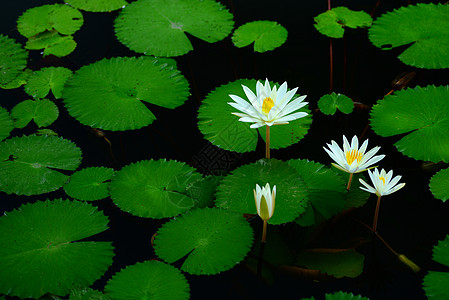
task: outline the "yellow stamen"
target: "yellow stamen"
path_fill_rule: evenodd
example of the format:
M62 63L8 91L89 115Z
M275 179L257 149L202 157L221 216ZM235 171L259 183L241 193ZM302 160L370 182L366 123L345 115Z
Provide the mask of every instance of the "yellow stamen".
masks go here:
M346 152L346 159L348 164L351 165L356 159L359 164L363 156L363 154L357 150L353 150L349 152Z
M378 178L383 182L384 186L385 184L385 178L381 176L381 177Z
M263 100L262 109L263 113L268 114L274 105L274 101L269 97L268 97Z

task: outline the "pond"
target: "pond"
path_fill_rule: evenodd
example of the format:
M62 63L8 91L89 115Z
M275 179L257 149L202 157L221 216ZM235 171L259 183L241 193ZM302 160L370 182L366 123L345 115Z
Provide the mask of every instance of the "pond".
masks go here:
M324 294L342 291L373 299L426 299L422 281L429 271L449 272L449 268L432 260L432 248L449 234L449 206L435 197L429 189L429 181L439 170L447 168L447 160L415 159L400 152L395 145L409 131L382 136L373 131L369 121L373 119L371 107L396 87L391 84L401 78L411 79L401 87L448 86L449 70L419 68L402 63L398 57L411 43L388 50L381 50L370 42L367 28L345 29L344 38L332 38L333 74L330 88L330 38L318 32L314 25L314 18L328 9L327 1L287 1L219 0L233 15L234 29L248 22L266 20L278 22L288 31L288 37L281 46L263 53L255 52L252 45L240 48L233 45L231 34L217 42L209 43L187 33L194 49L183 55L174 56L176 68L189 84L188 97L173 108L167 108L151 103L143 103L156 117L151 124L130 130L115 131L84 125L70 114L65 103L68 92L63 90L63 99L57 99L50 93L46 98L56 104L59 114L55 122L46 127L65 139L74 143L82 152L82 162L74 168L60 171L68 177L76 170L92 167L106 167L119 172L143 160L175 160L186 164L204 176L211 176L224 194L232 188L219 182L243 166L254 164L265 157L265 136L258 136L256 149L236 152L205 138L198 125L199 109L217 88L241 79L269 80L279 84L287 81L289 90L298 86L297 94L306 95L311 123L304 136L294 137L292 129L290 146L271 149L272 164L282 164L292 159L304 159L318 163L337 171L323 147L333 139L341 146L343 134L350 139L355 135L362 140L369 139L368 149L378 146L386 157L376 165L402 176L403 189L382 198L379 216L378 234L398 253L395 254L370 231L377 197L366 193L364 201L358 207L341 209L319 224L300 226L293 220L269 225L265 254L269 256L262 272L257 272L262 222L252 207L245 216L253 234L249 249L238 263L214 275L195 275L182 271L189 285L191 299L249 299L274 297L278 299L324 298ZM111 265L91 282L94 289L102 291L112 276L128 266L155 259L166 261L158 257L151 240L161 227L182 217L176 214L166 217L142 217L137 213L130 213L108 196L101 200L87 201L109 218L107 230L100 230L72 241L112 242L114 257ZM74 35L76 49L67 56L42 55L42 50L30 50L26 67L34 71L50 67L64 67L74 71L106 58L145 56L131 50L117 39L114 32L114 20L121 14L118 10L110 12L82 12L83 24ZM294 262L305 249L325 249L330 253L353 250L357 252L355 265L336 255L331 263L333 269L344 269L355 276L332 276L300 268L305 266ZM22 0L5 2L1 11L2 34L25 46L27 39L17 31L17 18L30 7L63 2ZM372 14L374 20L385 13L401 7L418 3L444 3L436 1L372 0L360 1L332 1L332 7L345 6L352 10ZM24 204L41 202L47 199L71 199L61 187L46 193L32 193L28 196L5 191L0 178L1 199L0 214L8 213ZM319 98L331 91L349 96L356 105L350 115L338 111L333 115L324 115L318 107ZM10 111L20 102L32 98L22 87L0 90L2 107ZM39 127L32 122L23 128L12 129L10 138L35 134ZM0 257L0 297L8 283L7 259ZM402 253L421 268L420 272L414 272L397 258ZM92 114L100 116L108 114L98 104ZM255 187L231 195L238 200ZM171 264L181 270L184 257ZM214 185L209 201L219 197ZM276 199L275 217L283 200ZM331 173L345 181L348 177L342 173ZM449 51L443 44L440 51L449 57ZM1 176L10 176L3 163ZM2 163L14 161L15 157L8 155ZM236 245L230 243L225 246L230 253ZM139 81L139 76L130 71L129 76ZM179 23L173 23L173 29L183 29ZM358 189L358 181L354 180L352 189ZM211 240L203 239L200 244L204 246ZM282 178L282 174L272 173L273 177ZM216 202L226 208L223 199ZM332 189L324 183L322 190ZM345 192L346 183L338 188ZM24 270L37 277L29 268ZM365 181L371 184L365 172Z

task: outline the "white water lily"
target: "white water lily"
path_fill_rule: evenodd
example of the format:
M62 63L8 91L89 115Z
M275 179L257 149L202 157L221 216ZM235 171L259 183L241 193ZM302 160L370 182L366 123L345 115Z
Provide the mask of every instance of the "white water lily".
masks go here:
M366 170L372 165L378 162L386 156L384 155L378 155L374 156L380 149L379 145L375 147L366 153L365 152L367 148L368 144L368 139L364 141L360 148L358 147L359 143L358 139L355 135L352 139L351 146L345 136L343 134L343 151L333 139L331 143L326 145L330 148L329 149L323 148L336 163L332 163L332 165L341 170L348 173L357 173L362 172Z
M287 83L285 82L277 89L275 85L272 89L267 78L264 86L259 80L256 84L256 95L246 86L242 85L244 91L249 101L235 95L228 95L235 101L227 103L242 112L231 113L241 118L238 121L254 123L249 127L254 128L261 127L265 125L269 126L281 124L288 124L289 122L306 116L306 112L295 112L309 103L303 101L307 96L300 96L291 101L298 88L295 88L287 92Z
M360 187L361 189L371 193L373 193L380 197L381 196L388 195L397 191L406 185L403 183L398 183L402 176L398 175L393 178L393 172L391 169L388 173L383 169L379 172L377 168L372 172L369 170L367 170L374 187L371 186L362 179L358 179L363 186Z
M271 188L268 182L262 189L257 183L256 186L256 190L253 189L255 202L258 215L260 216L262 220L267 221L273 216L275 205L276 190L276 186L273 186L273 190L269 189Z

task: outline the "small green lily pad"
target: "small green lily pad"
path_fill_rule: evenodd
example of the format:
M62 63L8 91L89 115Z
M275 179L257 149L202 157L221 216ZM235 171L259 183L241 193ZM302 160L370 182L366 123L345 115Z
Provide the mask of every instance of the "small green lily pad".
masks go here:
M44 49L43 54L45 56L49 55L53 55L58 57L62 57L67 55L73 52L77 45L72 36L63 36L56 32L45 32L29 38L25 46L26 49L33 50L39 50Z
M172 109L182 105L187 99L189 95L189 86L187 81L174 66L174 63L168 63L166 59L161 61L153 57L121 57L102 60L83 67L77 71L67 82L63 91L63 99L68 112L80 122L85 125L97 128L116 131L137 129L151 124L156 118L150 110L145 106L144 102Z
M100 200L105 198L109 196L109 191L108 189L109 183L115 171L111 168L97 167L92 167L88 168L85 168L72 174L69 181L64 185L64 190L68 196L80 200L91 201Z
M275 210L272 218L267 221L271 224L280 224L292 221L305 211L305 207L308 205L307 196L307 189L303 181L296 170L284 162L273 159L268 160L264 159L254 163L245 165L236 169L229 175L223 178L217 190L216 197L216 206L241 213L252 214L257 214L253 191L257 185L264 186L269 182L271 189L275 184L277 192Z
M408 48L401 53L398 57L404 64L420 68L432 69L449 68L449 6L441 3L436 4L430 3L419 3L416 5L405 6L391 12L385 13L376 19L369 31L369 39L375 46L383 50L389 50L393 48L411 44Z
M118 40L135 52L158 56L179 56L185 54L194 48L185 33L192 35L207 42L212 43L222 40L230 34L234 24L232 15L221 3L211 0L138 0L127 5L120 13L115 22L115 31Z
M5 85L9 83L19 76L27 65L28 53L27 51L23 49L22 45L18 44L15 40L8 37L0 34L0 84Z
M38 127L45 127L50 125L57 119L59 115L59 111L56 105L52 101L45 99L38 99L36 100L26 100L19 103L13 108L11 112L11 116L15 122L15 127L19 128L23 128L27 125L33 120Z
M112 263L113 248L110 242L102 242L80 241L107 229L108 218L91 205L83 202L57 199L51 201L47 200L21 206L20 209L9 212L0 218L0 231L2 235L0 242L0 265L3 270L0 274L0 293L21 298L38 298L47 293L62 296L67 295L72 287L76 285L88 286L101 277Z
M185 277L179 270L172 266L158 261L147 261L129 266L114 275L107 283L105 290L113 299L123 300L136 299L141 299L164 300L168 299L179 300L189 299L190 293L190 287Z
M281 25L276 22L270 21L254 21L242 25L234 31L232 38L233 43L236 47L241 48L249 45L254 43L254 51L260 53L273 50L278 47L285 43L288 33L286 29Z
M345 7L336 7L332 9L320 14L314 18L316 24L314 24L315 28L322 34L332 38L342 38L344 34L344 27L355 28L366 28L372 25L372 19L370 15L362 11L353 11Z
M390 136L399 135L403 136L395 145L399 151L408 156L418 160L438 162L440 161L449 162L449 86L443 86L438 87L432 86L428 86L423 88L419 87L401 90L380 100L373 107L371 113L371 127L378 135L386 137Z
M11 131L14 129L14 124L7 109L4 108L0 106L0 141L3 140L9 136Z
M124 0L66 0L65 2L74 7L85 11L94 12L108 12L120 9L125 7L128 3Z
M163 159L159 160L142 161L126 166L115 174L110 185L110 191L111 197L116 205L122 210L137 216L149 218L163 218L172 217L184 212L194 206L195 200L188 194L187 190L191 185L203 178L195 169L182 163L173 160L169 161Z
M53 94L56 99L60 99L62 96L62 92L64 85L68 79L72 74L71 70L63 67L50 67L46 68L43 68L38 71L34 72L32 76L28 80L24 88L26 93L34 98L42 98L46 97L51 90Z
M448 288L449 282L449 272L443 272L429 271L427 275L424 278L423 282L423 286L426 296L430 299L449 299L449 292ZM446 266L449 267L449 235L447 235L444 240L438 242L438 243L433 249L433 260Z
M449 168L438 171L432 178L431 178L429 186L431 191L435 198L442 200L444 202L449 199Z
M81 162L81 150L73 143L68 140L53 136L40 136L32 135L30 136L15 137L6 140L0 143L0 190L8 194L27 195L36 195L50 192L59 189L68 180L67 176L57 170L75 170Z
M369 300L369 298L361 296L362 295L355 295L352 293L348 293L340 291L330 294L325 294L325 299L328 300Z
M333 93L325 95L320 98L318 102L318 107L322 113L328 115L332 115L336 113L337 109L345 114L350 114L354 108L354 104L352 100L348 97L342 94L338 93Z
M228 270L244 259L251 247L253 238L253 233L251 227L241 214L217 208L206 208L202 209L196 209L164 224L158 231L154 241L154 249L157 256L169 263L173 263L187 256L180 269L191 274L202 275L208 275L215 274Z

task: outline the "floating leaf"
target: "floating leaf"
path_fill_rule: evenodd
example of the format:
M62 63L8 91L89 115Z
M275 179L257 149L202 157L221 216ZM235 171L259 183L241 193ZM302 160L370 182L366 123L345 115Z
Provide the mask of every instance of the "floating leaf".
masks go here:
M217 190L216 199L216 203L217 207L227 208L240 213L257 214L253 191L256 187L256 183L263 187L268 182L272 188L276 184L276 206L273 217L267 222L271 224L280 224L290 222L303 213L307 204L307 192L306 187L302 179L298 176L298 172L286 163L275 159L263 160L240 167L235 170L223 179Z
M160 56L177 56L185 54L194 48L191 44L185 33L187 33L205 41L211 43L222 40L230 34L233 28L234 23L232 14L221 4L212 0L138 0L127 5L120 13L115 22L115 30L118 40L135 52Z
M37 50L44 49L43 54L45 56L49 55L53 55L58 57L62 57L67 55L74 51L76 47L76 42L74 41L72 36L63 36L56 32L44 32L28 39L25 48L31 50Z
M423 287L425 291L426 295L429 299L449 299L449 291L447 287L449 286L449 272L443 272L429 271L427 275L424 278L423 283ZM439 241L438 245L433 248L433 260L442 264L449 267L449 234L443 241Z
M83 10L91 12L109 12L115 10L121 9L122 8L128 4L125 0L66 0L65 2L74 7Z
M143 104L146 102L167 108L175 108L184 103L189 95L188 82L172 64L150 57L120 57L118 58L104 59L81 68L70 78L65 87L63 93L64 103L69 113L84 125L107 130L128 130L141 128L150 124L156 119L152 112Z
M351 293L348 293L340 291L332 294L326 294L325 297L326 300L369 300L369 298L363 297L359 295L355 295Z
M214 206L214 195L219 184L223 176L212 176L212 175L203 178L189 186L186 191L189 196L193 199L195 199L195 208L199 208L210 207Z
M26 204L0 218L0 231L2 235L0 242L0 264L4 272L0 272L0 293L21 298L38 298L47 293L63 296L67 294L74 285L81 285L88 286L101 277L112 263L113 248L110 242L101 242L79 241L101 232L107 229L108 218L91 205L86 203L58 199L53 201L39 201L33 204Z
M102 293L102 292L95 290L91 288L75 288L70 291L69 300L110 300L111 298L107 295Z
M4 108L0 106L0 141L8 137L10 133L14 128L14 124L7 109Z
M54 4L52 5L45 5L31 8L24 12L17 20L17 29L22 35L28 38L35 36L46 31L55 31L65 35L69 35L73 34L78 30L79 30L83 23L83 16L77 9L68 5L60 4Z
M56 99L60 99L62 95L62 91L65 83L72 74L71 70L63 67L47 67L35 72L28 80L27 84L25 86L25 92L29 95L35 98L42 98L46 97L51 90L53 94Z
M30 122L34 120L38 127L45 127L50 125L58 118L59 114L58 108L52 101L45 99L39 99L35 100L26 100L19 103L12 109L11 114L12 117L15 121L15 126L18 128L24 128Z
M304 251L298 255L296 263L297 265L311 269L318 270L323 273L339 278L346 277L354 278L358 276L362 273L364 264L364 256L351 249L312 249Z
M310 203L313 209L306 217L310 218L311 213L312 218L315 216L313 224L309 222L301 223L302 214L299 216L299 220L296 221L302 225L311 225L317 223L316 215L318 214L321 219L328 219L344 209L346 202L346 195L345 182L335 173L331 170L327 169L324 165L306 160L292 159L287 162L289 166L294 168L299 174L306 186L307 194L306 198Z
M333 92L332 94L328 94L321 97L318 102L318 107L321 111L323 113L327 115L331 115L335 114L337 109L341 111L342 113L349 114L353 111L354 105L353 100L348 97L339 93L337 94Z
M389 50L396 47L412 44L397 57L405 64L421 68L434 69L449 68L449 5L425 3L419 3L416 5L409 5L387 13L380 16L373 24L369 31L369 39L375 46L384 50Z
M110 189L111 197L116 205L122 210L137 216L151 218L161 218L172 217L184 212L194 206L194 199L190 197L186 191L191 185L202 178L200 174L196 172L194 168L173 160L169 161L163 159L159 160L142 161L126 166L115 174L110 185Z
M187 256L180 269L188 273L198 275L202 274L207 275L216 274L228 270L241 261L242 261L251 248L253 233L251 227L241 214L216 208L206 208L202 209L196 209L164 224L158 231L154 242L155 252L157 256L170 263L177 261Z
M6 84L0 84L0 88L5 89L14 89L26 84L26 83L33 73L33 71L29 69L25 69L24 71L19 74L16 78Z
M241 48L249 45L254 42L254 51L259 52L263 52L270 51L282 45L286 41L288 33L286 29L281 25L276 22L270 21L254 21L245 24L236 29L233 34L232 39L233 42L236 47Z
M189 285L185 277L179 270L172 266L158 261L148 261L127 267L116 274L108 281L105 290L113 299L150 299L154 300L177 299L189 299Z
M442 200L444 202L449 199L449 168L441 170L437 173L431 178L429 186L431 191L435 198Z
M97 200L103 199L109 196L108 185L109 187L109 181L112 177L114 173L114 170L110 168L98 167L92 167L88 168L85 168L72 174L69 181L64 185L64 189L68 196L80 200L92 201Z
M437 87L433 86L428 86L424 88L418 87L398 91L393 94L386 97L373 106L371 113L371 125L374 131L379 135L386 137L401 134L405 134L395 145L399 151L408 156L418 160L438 162L440 161L449 162L449 86L443 86Z
M237 110L227 103L233 100L228 96L231 94L247 99L242 87L243 84L255 92L256 84L256 80L241 79L221 86L210 92L202 102L198 112L198 126L205 138L215 145L223 149L238 152L244 152L255 151L258 139L258 129L264 139L265 137L265 126L257 129L251 129L249 123L240 122L238 117L231 114ZM289 146L297 142L304 137L310 127L312 121L309 108L304 107L298 111L310 113L306 117L293 121L288 124L271 127L271 138L270 145L272 149L277 149ZM274 84L270 82L271 87Z
M38 136L33 135L29 136L16 137L0 142L0 190L9 194L14 193L20 195L35 195L50 192L58 189L67 181L68 176L57 171L57 169L64 170L75 170L81 162L81 150L73 143L64 139L52 136Z
M23 47L14 40L8 37L0 34L0 84L3 85L8 84L20 75L27 64L28 52L22 48Z
M315 23L314 25L317 30L322 34L332 38L342 38L344 34L344 27L355 28L359 27L364 28L371 26L372 20L370 15L362 11L353 11L345 7L336 7L332 9L320 14L314 18Z

